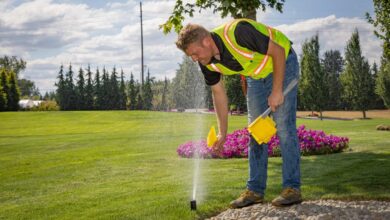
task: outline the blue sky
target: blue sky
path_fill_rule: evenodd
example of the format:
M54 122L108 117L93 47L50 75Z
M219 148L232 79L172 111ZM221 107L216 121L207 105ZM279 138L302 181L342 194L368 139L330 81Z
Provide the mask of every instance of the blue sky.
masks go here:
M0 56L7 55L14 55L22 58L27 61L27 68L20 76L34 81L42 93L55 90L54 84L61 64L67 67L71 62L75 71L81 67L85 69L89 63L93 69L106 67L109 71L114 67L124 70L127 79L132 72L139 80L140 66L140 42L139 1L127 0L115 1L91 0L87 1L79 0L38 0L32 1L10 0L0 1ZM378 62L381 54L381 42L373 35L373 27L365 21L365 12L373 13L373 2L368 0L286 0L283 14L270 9L265 12L258 11L257 20L272 26L284 32L294 43L294 49L301 54L301 45L307 39L318 33L319 34L321 53L329 49L338 50L343 53L347 41L355 29L359 31L362 50L363 54L371 63ZM183 53L174 46L176 35L172 33L164 36L157 26L165 22L173 8L175 2L170 0L164 1L143 0L144 30L144 55L146 67L156 79L173 78L177 68L183 57ZM201 15L197 14L194 18L189 18L185 22L199 23L210 29L222 23L230 20L230 18L221 19L218 14L214 14L210 11L203 11Z
M337 17L356 17L365 18L365 12L373 13L373 5L372 1L366 0L287 0L284 6L284 13L280 14L275 13L273 16L273 19L278 20L283 20L284 23L293 23L301 20L313 18L324 17L334 14Z

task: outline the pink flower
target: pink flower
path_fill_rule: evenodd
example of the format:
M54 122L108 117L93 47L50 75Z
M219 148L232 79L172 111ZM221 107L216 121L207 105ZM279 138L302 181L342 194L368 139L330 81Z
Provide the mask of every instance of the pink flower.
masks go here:
M235 130L233 133L227 135L225 144L224 144L222 153L220 156L210 148L207 145L205 140L195 141L196 142L190 141L183 144L178 147L177 152L179 156L187 158L192 158L197 156L201 158L223 158L246 157L248 156L248 148L250 140L250 135L247 129ZM297 128L297 132L301 154L304 155L320 154L340 152L348 147L349 139L346 137L339 137L331 135L327 136L324 131L316 130L306 130L304 125L302 125ZM280 142L278 136L274 135L268 143L268 152L269 156L280 156L281 153L280 148Z

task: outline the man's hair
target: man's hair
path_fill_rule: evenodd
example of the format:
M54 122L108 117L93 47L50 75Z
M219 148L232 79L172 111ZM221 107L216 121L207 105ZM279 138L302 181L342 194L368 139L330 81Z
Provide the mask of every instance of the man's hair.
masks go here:
M178 35L178 39L176 42L176 46L184 52L191 43L198 42L208 36L210 36L210 32L203 27L199 25L195 24L187 24L184 28L183 27Z

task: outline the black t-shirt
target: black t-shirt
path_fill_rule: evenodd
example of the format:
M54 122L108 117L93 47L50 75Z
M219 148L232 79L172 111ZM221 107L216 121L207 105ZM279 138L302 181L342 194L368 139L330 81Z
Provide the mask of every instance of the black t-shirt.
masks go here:
M257 52L261 54L267 54L268 49L269 37L263 34L257 30L249 23L245 21L242 21L237 24L234 34L236 39L237 44L250 50ZM219 50L221 60L218 60L213 57L210 63L220 63L230 69L236 71L241 71L243 68L227 49L222 40L217 34L211 33L213 39L216 45ZM198 62L204 76L206 84L211 86L219 82L221 74L217 72L209 70L206 66L204 66Z

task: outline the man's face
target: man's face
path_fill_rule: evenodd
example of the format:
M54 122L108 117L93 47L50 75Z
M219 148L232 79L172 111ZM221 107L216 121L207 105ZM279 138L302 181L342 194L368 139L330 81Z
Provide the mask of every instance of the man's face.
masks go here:
M195 62L199 62L203 65L208 65L210 62L213 55L212 56L212 51L210 47L208 47L208 45L205 39L203 41L191 43L187 48L185 52L187 56L191 57L191 59Z

